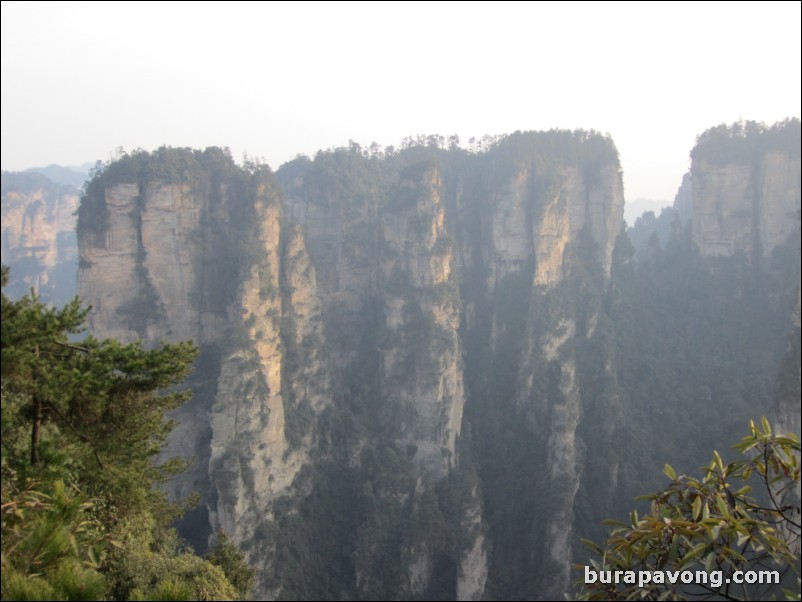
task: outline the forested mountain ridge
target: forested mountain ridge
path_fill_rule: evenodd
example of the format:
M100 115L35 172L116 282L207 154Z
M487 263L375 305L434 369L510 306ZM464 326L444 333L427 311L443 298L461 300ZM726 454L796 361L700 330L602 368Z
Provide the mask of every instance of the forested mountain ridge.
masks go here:
M95 308L90 322L96 334L130 340L195 339L201 347L192 403L178 411L182 425L171 441L172 451L195 457L194 467L173 485L175 495L201 491L203 507L187 520L183 531L201 545L213 528L224 527L257 567L257 595L280 598L520 598L560 596L569 589L571 560L580 558L579 537L599 535L601 518L622 514L666 461L689 471L740 432L747 418L770 412L778 397L777 380L799 291L799 226L761 217L759 266L734 236L730 254L707 253L694 218L637 256L622 228L623 193L617 153L611 140L594 132L513 133L476 154L428 140L389 152L352 146L289 162L275 173L255 163L238 166L220 149L165 149L123 157L95 174L79 211L80 295ZM775 215L775 198L799 205L798 135L786 150L773 148L763 185L748 188L760 216ZM715 177L693 194L712 199ZM699 163L697 181L718 168ZM724 191L714 201L727 208Z

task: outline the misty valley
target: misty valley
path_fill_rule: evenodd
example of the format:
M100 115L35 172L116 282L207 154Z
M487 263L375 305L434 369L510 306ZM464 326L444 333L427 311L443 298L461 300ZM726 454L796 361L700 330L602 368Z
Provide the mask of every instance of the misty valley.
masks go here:
M165 408L173 421L157 459L184 458L186 466L158 485L171 502L194 501L168 522L178 533L168 555L215 553L226 576L195 564L174 574L227 577L236 589L194 590L171 599L243 595L276 600L511 600L572 598L581 594L582 565L592 556L582 540L605 541L611 519L628 522L632 510L659 518L664 509L636 497L667 487L666 463L679 475L702 475L715 449L727 463L740 457L732 447L765 415L775 433L800 435L800 121L793 118L770 126L745 121L700 132L673 206L625 224L623 176L614 140L593 130L517 132L465 147L454 137L410 137L397 148L351 145L296 158L274 170L253 158L237 163L226 148L137 150L93 167L86 180L58 169L2 173L2 263L11 269L4 291L3 380L3 539L26 519L8 514L37 487L20 485L30 453L24 400L39 395L22 383L34 370L6 374L6 305L35 289L45 302L61 307L76 295L90 309L85 322L91 336L154 349L163 343L195 342L198 355L181 387L191 390L191 400ZM103 575L106 597L156 596L156 554L168 548L159 537L148 541L135 561L119 556L127 541L98 536L92 569ZM42 418L42 440L82 436L79 409L53 409ZM254 573L239 592L217 543L220 531ZM790 504L796 508L796 569L799 563L799 463ZM88 455L64 474L77 474L95 461ZM57 353L86 355L63 340ZM792 566L782 587L799 590Z

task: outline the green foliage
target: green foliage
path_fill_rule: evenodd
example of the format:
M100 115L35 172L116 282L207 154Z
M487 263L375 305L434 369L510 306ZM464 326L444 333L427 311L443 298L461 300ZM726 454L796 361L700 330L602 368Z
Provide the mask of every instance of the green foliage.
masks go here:
M172 601L193 600L193 591L189 584L184 581L171 578L167 578L162 580L145 592L140 589L134 591L131 598L133 600Z
M703 160L716 165L725 165L729 163L738 163L749 164L761 158L768 151L776 150L789 153L792 158L800 158L800 120L794 117L769 126L755 121L743 121L728 125L724 124L708 129L698 137L696 145L690 154L694 161Z
M208 600L229 600L238 599L238 592L228 580L223 569L193 554L184 553L168 556L146 551L129 555L126 563L128 584L133 587L129 594L131 600L169 600L173 599Z
M617 379L622 393L621 402L628 419L617 428L628 452L622 459L631 467L621 472L620 503L624 503L644 487L656 487L655 469L667 461L685 471L697 466L709 453L709 446L725 446L733 433L756 413L768 413L774 407L778 369L786 345L790 308L797 295L799 246L787 250L798 258L772 270L756 270L744 256L709 259L702 258L693 246L690 229L675 232L663 246L658 245L634 262L616 254L612 285L605 299L605 311L613 324L617 361ZM662 437L643 436L652 432L662 432Z
M173 425L163 414L188 399L188 392L176 388L188 373L197 351L191 343L166 344L146 351L139 343L127 344L88 337L78 343L70 337L80 332L85 313L77 299L60 309L44 306L34 294L12 302L2 295L2 599L86 599L142 597L165 599L170 590L179 599L187 587L192 599L232 599L237 593L219 568L179 548L168 525L182 511L154 487L181 469L183 463L175 458L156 466L154 461ZM8 281L8 269L2 268L3 285Z
M766 599L772 588L761 584L737 584L729 582L735 571L772 570L784 576L789 570L799 572L800 520L799 486L800 482L800 441L796 435L780 436L773 433L765 417L760 424L750 423L750 434L734 447L747 458L725 463L717 452L699 479L678 474L667 463L664 471L671 481L667 488L642 497L652 503L652 513L641 518L633 511L628 524L610 521L615 527L602 546L586 540L586 547L599 559L590 561L595 571L686 570L720 571L724 579L718 588L711 583L702 588L681 583L615 584L597 582L585 585L580 598L591 600L658 599Z
M79 345L69 341L68 336L79 332L86 312L76 300L61 309L46 307L33 295L14 302L3 297L2 366L4 393L10 393L8 409L17 419L16 427L23 428L26 421L32 433L29 467L17 456L11 464L20 475L32 476L42 470L56 470L57 460L50 466L44 456L48 448L71 448L71 470L77 471L83 481L107 492L109 487L119 488L117 493L135 496L129 502L136 503L141 495L147 497L137 480L145 476L147 483L166 477L172 468L151 466L150 460L159 450L172 425L163 418L165 411L176 407L187 399L188 393L175 390L165 393L161 391L180 382L188 373L197 351L191 343L165 344L160 348L146 351L137 343L125 345L113 340L100 341L88 336ZM127 471L116 471L123 464ZM128 471L137 473L123 478Z
M90 510L92 505L85 496L69 490L61 480L50 483L31 483L28 490L17 492L14 497L7 497L4 486L2 509L3 554L2 559L2 599L40 599L92 600L103 598L105 591L105 578L98 570L103 548L97 530L97 521L92 518Z
M528 169L537 193L545 193L549 191L552 179L560 167L575 167L580 169L589 185L594 184L599 180L601 167L619 166L618 152L611 137L592 130L565 130L553 129L548 131L528 132L517 131L498 140L482 160L490 163L495 185L504 185L522 169Z
M230 542L225 532L221 530L217 536L217 540L207 555L206 560L212 564L221 568L228 580L235 589L240 600L249 600L254 580L254 571L245 561L244 555Z

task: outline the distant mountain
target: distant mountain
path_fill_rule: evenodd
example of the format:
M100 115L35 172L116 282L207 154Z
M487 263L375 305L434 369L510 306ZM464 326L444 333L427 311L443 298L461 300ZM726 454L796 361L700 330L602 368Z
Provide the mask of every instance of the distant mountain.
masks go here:
M54 164L49 165L45 167L36 167L25 170L23 173L40 173L48 178L56 184L72 186L79 190L81 189L88 176L90 168L92 167L92 163L86 163L80 166L72 166L70 167Z
M626 203L624 209L624 218L628 226L632 227L637 219L650 210L657 216L663 208L671 206L671 202L664 200L659 200L639 198Z

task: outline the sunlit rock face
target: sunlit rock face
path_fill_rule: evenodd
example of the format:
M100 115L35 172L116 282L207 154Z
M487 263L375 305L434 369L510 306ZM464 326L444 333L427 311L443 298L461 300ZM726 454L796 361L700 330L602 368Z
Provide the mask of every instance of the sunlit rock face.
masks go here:
M578 240L580 232L587 231L591 240L597 244L603 269L609 275L614 245L621 226L624 198L620 170L617 163L610 163L600 168L591 181L578 166L566 165L557 167L551 177L551 186L535 196L530 192L533 188L532 177L528 169L522 170L499 192L493 213L492 255L496 266L491 279L496 282L531 258L536 258L534 283L538 285L551 285L560 281L566 272L565 257L567 248Z
M151 341L192 339L200 343L219 335L222 322L213 325L190 297L196 287L204 242L198 235L201 213L209 209L209 199L199 194L187 183L145 182L121 182L109 185L104 192L104 206L108 215L105 231L99 236L80 238L79 294L94 307L89 319L92 330L100 336L116 338L127 341L142 338ZM144 307L152 310L143 316Z

